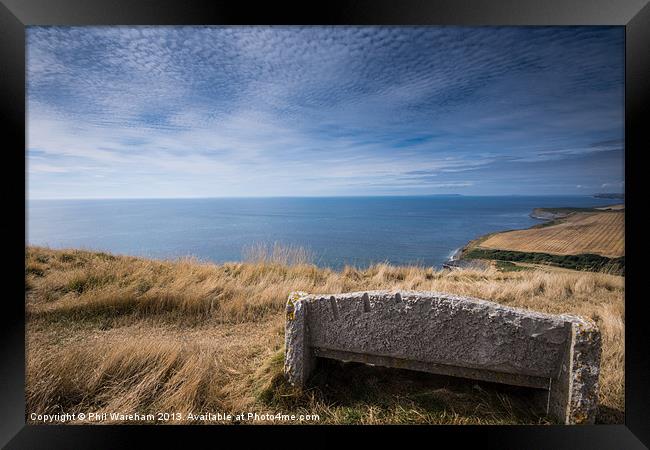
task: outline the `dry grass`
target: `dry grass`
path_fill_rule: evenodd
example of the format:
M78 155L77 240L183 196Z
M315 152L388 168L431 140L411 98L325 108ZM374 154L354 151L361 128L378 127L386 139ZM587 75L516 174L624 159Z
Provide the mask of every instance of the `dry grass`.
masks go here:
M272 247L265 243L261 243L255 244L244 249L243 254L245 262L260 264L276 264L293 266L298 265L314 264L315 256L311 251L299 246L285 245L275 242Z
M591 213L573 213L563 219L559 223L547 226L499 233L494 234L479 244L481 248L566 255L589 253L609 257L619 257L624 255L624 212L615 212Z
M624 278L601 273L523 271L502 273L494 269L480 270L437 271L421 267L394 267L383 264L360 270L349 267L340 272L314 267L298 257L291 266L268 258L254 262L217 265L194 260L160 261L73 250L63 251L29 247L26 255L27 311L27 411L41 413L104 411L108 412L139 413L163 411L194 412L208 411L319 414L321 423L545 423L546 419L530 413L519 396L502 387L463 383L440 377L353 366L325 368L324 380L300 396L282 382L283 308L288 293L297 290L323 294L376 289L433 290L474 296L510 305L553 313L574 313L595 319L603 334L599 422L621 422L624 408Z

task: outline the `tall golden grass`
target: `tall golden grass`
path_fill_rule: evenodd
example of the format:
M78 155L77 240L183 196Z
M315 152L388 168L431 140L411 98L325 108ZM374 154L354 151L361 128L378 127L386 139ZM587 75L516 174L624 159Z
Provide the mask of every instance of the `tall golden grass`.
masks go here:
M248 253L249 262L216 265L192 259L162 261L92 252L28 247L26 255L27 365L27 411L37 413L102 411L135 412L170 410L193 412L202 410L275 412L279 409L319 414L323 422L391 423L398 422L439 423L513 423L546 420L530 416L499 391L450 391L444 386L419 383L417 389L396 388L391 376L381 377L372 396L366 392L346 402L343 396L317 388L297 398L282 382L283 310L288 293L298 290L320 294L379 289L432 290L479 297L504 304L552 313L572 313L595 319L603 334L603 350L600 383L600 422L621 422L624 404L624 278L603 273L523 271L501 273L497 269L441 271L423 267L396 267L381 263L364 270L348 267L341 271L320 268L308 263L312 255L295 249L283 250L278 246L253 249ZM349 383L341 382L338 390L345 390ZM359 384L368 384L368 378L361 378Z
M257 264L276 264L293 266L298 265L314 264L315 256L313 252L301 246L283 244L276 241L272 246L266 243L259 243L248 246L244 248L243 253L244 261Z

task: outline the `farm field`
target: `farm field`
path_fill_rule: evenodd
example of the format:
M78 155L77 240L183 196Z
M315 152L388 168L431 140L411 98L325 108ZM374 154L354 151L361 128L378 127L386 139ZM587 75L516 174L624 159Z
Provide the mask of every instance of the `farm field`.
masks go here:
M557 223L523 230L509 231L492 235L478 244L477 248L563 255L594 254L612 258L624 256L624 211L608 211L608 212L586 213L580 212L572 213Z

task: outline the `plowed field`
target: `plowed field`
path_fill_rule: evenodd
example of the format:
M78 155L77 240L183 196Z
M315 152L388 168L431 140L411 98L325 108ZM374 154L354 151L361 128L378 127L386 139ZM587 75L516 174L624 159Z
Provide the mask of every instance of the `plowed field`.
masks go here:
M624 212L604 212L602 213L573 213L563 219L560 223L543 227L512 231L495 234L479 244L480 248L507 250L523 252L534 252L564 255L572 255L588 253L609 257L617 257L624 256Z

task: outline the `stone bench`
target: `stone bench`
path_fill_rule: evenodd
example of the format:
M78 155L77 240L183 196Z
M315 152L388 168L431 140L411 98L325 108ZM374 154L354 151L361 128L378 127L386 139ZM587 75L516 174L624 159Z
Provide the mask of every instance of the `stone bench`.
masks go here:
M300 292L290 294L286 308L285 353L285 373L290 383L300 387L305 385L318 357L420 371L532 388L543 390L546 412L562 423L593 423L596 411L600 353L600 334L593 322L572 315L552 315L514 308L483 300L436 292L404 292L370 291L331 295L310 295Z

